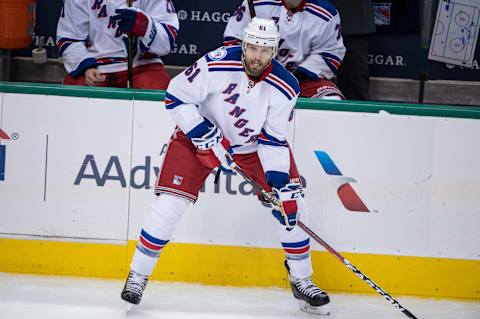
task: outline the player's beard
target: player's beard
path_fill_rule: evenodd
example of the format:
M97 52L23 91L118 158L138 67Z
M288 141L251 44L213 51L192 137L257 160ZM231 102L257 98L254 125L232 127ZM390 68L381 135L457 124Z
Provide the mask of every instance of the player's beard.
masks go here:
M285 7L289 9L294 9L298 7L301 4L302 0L291 0L287 1L282 1Z
M255 78L259 77L265 70L267 68L268 64L262 64L262 63L259 59L255 59L249 60L244 57L244 63L246 70L247 74L252 77Z

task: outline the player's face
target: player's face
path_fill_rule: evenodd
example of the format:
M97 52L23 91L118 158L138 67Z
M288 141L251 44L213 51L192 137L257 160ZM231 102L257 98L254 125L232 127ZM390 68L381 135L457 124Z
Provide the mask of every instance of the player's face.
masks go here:
M296 8L299 4L300 6L301 0L284 0L286 7L291 9Z
M274 51L274 47L268 47L255 45L247 43L244 52L244 57L246 70L249 75L253 77L257 77L261 75L263 71L267 68L270 63L273 56Z

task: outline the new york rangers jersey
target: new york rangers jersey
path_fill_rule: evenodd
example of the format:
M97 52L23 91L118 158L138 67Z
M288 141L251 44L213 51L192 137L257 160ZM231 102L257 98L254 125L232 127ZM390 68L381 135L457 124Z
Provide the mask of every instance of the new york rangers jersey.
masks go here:
M165 101L165 106L181 130L189 137L197 137L198 131L205 119L219 127L225 136L230 142L234 153L243 154L257 151L263 166L264 171L278 171L288 173L290 168L289 149L286 139L293 114L293 109L299 93L299 85L297 80L282 66L274 60L259 79L253 80L246 73L241 61L242 51L241 46L230 46L220 48L207 54L198 60L183 72L172 79L167 90Z
M108 73L126 70L128 57L127 50L128 36L117 29L117 22L111 18L116 15L115 10L127 4L127 0L65 0L57 27L57 47L60 54L63 58L66 69L73 77L80 75L88 68L97 67L101 73ZM166 55L172 50L179 27L179 22L173 4L171 0L134 0L132 6L141 10L151 18L145 36L137 38L137 43L135 44L136 52L133 62L133 67L150 63L162 63L160 56Z
M345 54L345 49L341 34L340 17L335 7L329 2L325 0L303 0L294 13L283 5L281 0L253 0L256 16L262 18L273 19L277 24L281 37L279 49L276 59L290 71L298 69L312 79L324 78L329 79L335 76ZM241 5L230 18L224 33L224 45L238 44L243 36L243 30L251 19L247 0L243 0Z

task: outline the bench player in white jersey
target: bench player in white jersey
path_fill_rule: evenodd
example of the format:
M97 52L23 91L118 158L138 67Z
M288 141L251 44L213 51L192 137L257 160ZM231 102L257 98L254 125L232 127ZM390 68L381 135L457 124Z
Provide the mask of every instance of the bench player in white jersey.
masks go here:
M335 7L326 0L252 0L255 13L257 17L275 20L279 28L281 39L276 59L297 77L300 83L300 96L305 97L339 99L344 99L343 95L330 80L335 77L345 54L345 48L342 40L340 24L340 17ZM248 0L244 0L230 18L224 33L224 46L241 43L243 29L251 19L251 15L248 4Z
M170 80L160 57L169 53L173 48L179 27L179 23L172 0L134 0L131 8L126 6L128 0L65 0L57 26L57 47L63 59L65 67L68 73L63 83L69 85L81 85L126 87L127 83L128 38L127 33L131 32L134 36L133 83L133 88L166 89Z
M320 314L328 313L329 296L313 283L309 237L296 225L297 217L305 223L307 218L304 200L301 195L299 175L286 140L293 109L298 97L299 87L296 78L276 61L272 59L278 47L279 34L274 21L254 18L245 29L242 46L222 47L205 55L171 81L166 94L165 103L167 109L177 124L169 144L156 185L157 197L140 233L140 238L131 265L131 269L121 296L129 304L138 304L148 279L163 249L170 239L175 227L189 204L196 201L200 188L214 167L229 167L226 157L226 153L233 153L233 159L243 170L265 189L273 192L282 203L286 215L274 210L273 214L279 221L279 236L286 255L285 265L289 271L292 290L296 298L300 300L302 310Z

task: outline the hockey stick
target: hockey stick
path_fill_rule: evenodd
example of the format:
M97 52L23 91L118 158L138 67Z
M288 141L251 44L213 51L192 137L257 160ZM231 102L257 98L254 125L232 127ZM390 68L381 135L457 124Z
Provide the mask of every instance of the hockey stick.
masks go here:
M253 4L253 0L248 0L248 6L251 17L253 19L256 15L255 9Z
M341 255L323 240L308 227L299 220L298 219L297 225L307 234L314 239L348 268L377 292L385 298L389 302L409 318L414 319L419 319L405 308L396 300L392 297L384 290L371 280L349 261ZM280 201L271 194L266 191L256 182L245 173L233 160L228 154L227 156L229 161L231 161L230 167L243 177L248 182L252 184L253 188L257 191L270 203L279 209L282 210Z
M127 56L128 54L127 71L127 88L133 88L133 35L130 33L128 33L128 49ZM132 7L132 0L128 0L128 7Z

